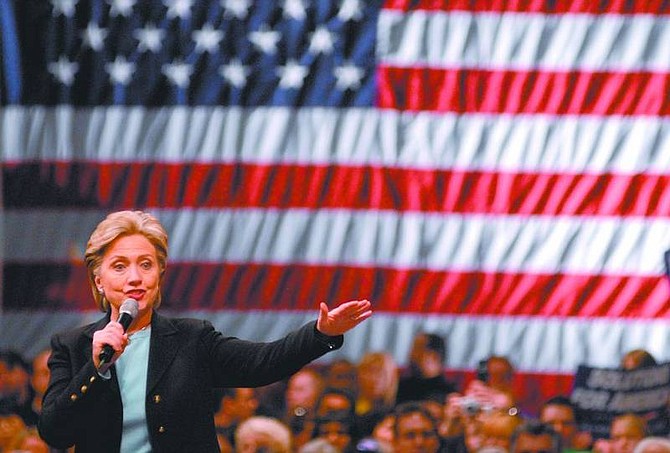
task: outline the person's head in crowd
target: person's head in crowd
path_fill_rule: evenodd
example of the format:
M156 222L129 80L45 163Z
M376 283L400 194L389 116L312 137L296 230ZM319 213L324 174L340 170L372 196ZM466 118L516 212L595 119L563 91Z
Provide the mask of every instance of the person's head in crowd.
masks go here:
M252 388L235 388L233 400L236 415L239 421L245 420L256 414L256 412L259 406L259 402L254 389Z
M552 429L550 425L535 421L528 421L517 428L512 435L509 450L510 453L558 453L562 452L561 436Z
M394 441L395 451L406 453L435 453L439 451L440 447L440 440L437 428L437 422L429 411L419 403L413 402L399 404L394 411L395 418Z
M48 349L42 351L35 356L32 362L32 371L30 379L30 383L34 392L33 409L38 413L41 409L42 398L46 391L49 382L50 374L48 366L48 360L52 351Z
M514 394L513 385L514 369L510 361L506 357L493 355L479 362L477 373L477 378L472 381L468 384L464 393L469 398L477 400L480 406L491 409L500 409L507 410L513 407L516 402L516 398Z
M637 444L632 453L670 453L670 439L663 437L651 436L643 439Z
M486 359L487 380L485 383L489 386L497 390L504 391L511 391L513 386L514 367L507 357L494 355Z
M38 432L33 428L26 430L19 444L17 449L13 452L7 452L10 453L50 453L50 449L48 445L40 438Z
M242 421L255 415L259 405L259 401L253 388L222 388L217 393L218 401L215 401L215 425L219 428L224 428L235 425Z
M398 384L398 369L395 361L389 353L383 352L370 352L363 355L358 365L357 370L359 389L359 406L356 411L358 413L364 413L375 408L389 408L394 405ZM369 405L374 407L360 407L361 402L364 405Z
M641 417L635 414L630 413L621 415L614 418L610 426L610 443L616 453L632 453L635 447L647 434L647 425L645 420Z
M306 367L299 371L290 378L287 385L285 397L286 405L286 414L284 419L292 433L293 437L293 442L296 448L300 447L310 440L314 429L316 405L323 389L323 379L319 372L313 367Z
M323 389L323 379L317 370L312 367L306 367L294 374L288 381L286 392L286 403L287 409L290 415L302 416L314 410Z
M580 434L578 430L575 407L568 397L561 396L555 396L546 401L542 406L540 410L540 421L552 427L561 437L564 448L582 449L587 447L590 442L590 438L585 441L580 438Z
M420 332L415 335L409 355L409 366L411 374L427 378L431 378L439 375L443 372L446 355L446 343L443 337L434 333Z
M317 403L315 412L317 416L321 416L331 412L347 412L353 416L355 409L355 397L347 389L327 387L322 392Z
M0 409L5 409L15 411L20 407L31 403L32 397L32 390L30 386L30 368L28 364L20 354L13 350L5 349L0 351Z
M633 370L641 368L649 367L657 365L657 361L656 360L651 353L644 349L636 349L626 352L621 360L621 368L628 370Z
M235 431L235 451L238 453L256 453L261 452L284 453L290 453L292 450L292 442L291 433L287 426L276 419L262 416L252 416L240 424Z
M16 450L22 441L24 433L26 432L27 428L20 416L10 413L3 413L0 417L0 452Z
M395 413L392 410L380 418L380 419L374 426L370 437L383 445L387 445L391 446L394 444L395 434Z
M302 446L298 449L298 453L342 453L341 450L336 447L323 438L316 438L309 441Z
M479 431L479 440L480 448L491 447L498 447L507 450L510 446L511 438L518 426L522 423L522 419L516 415L512 415L507 411L497 410L481 412L477 416Z
M352 451L355 440L355 435L354 420L351 413L348 411L336 412L329 412L316 418L316 429L313 437L325 439L329 443L337 448L341 452L347 452Z
M347 359L341 358L333 361L327 366L324 375L324 380L325 386L331 388L343 389L354 395L357 393L357 370L355 365Z

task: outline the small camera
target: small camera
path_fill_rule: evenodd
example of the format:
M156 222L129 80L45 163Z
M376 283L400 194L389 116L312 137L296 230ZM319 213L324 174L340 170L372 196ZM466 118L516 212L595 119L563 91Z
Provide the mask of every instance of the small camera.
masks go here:
M466 415L470 416L475 415L481 411L482 407L479 401L474 398L470 397L462 397L457 400L457 403L461 408Z
M488 361L486 360L481 360L478 364L476 374L476 378L481 381L485 383L488 383L489 378L488 365Z

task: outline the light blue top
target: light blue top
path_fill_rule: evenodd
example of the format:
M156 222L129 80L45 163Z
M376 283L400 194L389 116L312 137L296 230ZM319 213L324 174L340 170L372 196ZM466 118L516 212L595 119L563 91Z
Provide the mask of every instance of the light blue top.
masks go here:
M123 353L115 363L123 407L123 424L120 453L138 453L151 452L151 448L146 419L146 392L150 337L150 327L134 333L129 336L130 341Z

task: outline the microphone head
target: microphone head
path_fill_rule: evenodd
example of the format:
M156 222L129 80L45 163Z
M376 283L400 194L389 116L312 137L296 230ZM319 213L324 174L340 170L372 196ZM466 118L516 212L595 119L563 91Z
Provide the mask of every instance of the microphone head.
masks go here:
M139 309L138 303L135 299L129 298L124 300L119 309L119 315L125 313L129 315L133 319L137 317Z

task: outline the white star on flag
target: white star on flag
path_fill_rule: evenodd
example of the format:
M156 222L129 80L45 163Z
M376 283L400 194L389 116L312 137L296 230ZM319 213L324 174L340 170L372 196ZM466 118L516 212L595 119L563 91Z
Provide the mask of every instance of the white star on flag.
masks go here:
M279 85L281 88L290 89L297 89L302 87L305 78L309 72L308 68L299 64L294 60L288 60L285 66L281 66L277 69L277 73L280 78Z
M328 30L327 26L320 25L312 34L310 40L309 48L309 52L315 54L324 54L331 53L334 49L334 37L332 32Z
M171 83L179 88L185 88L189 85L191 76L194 71L191 64L176 61L170 64L163 65L162 72L168 79Z
M49 63L48 68L49 72L53 75L63 84L67 86L71 86L74 81L74 77L78 70L78 63L70 61L62 54L56 62Z
M246 85L248 76L250 71L247 66L242 65L239 59L232 59L229 64L220 66L219 74L231 85L237 88L241 88Z
M164 30L158 29L152 24L147 24L144 28L136 30L133 35L139 42L138 49L139 52L152 51L150 52L157 53L161 48L165 33Z
M111 3L110 16L112 17L116 17L120 15L124 17L128 17L132 15L133 9L135 5L137 0L108 0L109 3Z
M249 37L249 41L252 43L264 53L269 54L274 54L277 50L277 45L281 37L279 32L273 31L266 28L268 27L262 27L260 30L250 33Z
M251 4L250 0L221 0L221 5L224 10L224 16L228 17L232 16L238 19L243 19L247 17L249 8L250 8Z
M168 19L171 19L179 17L181 19L188 19L191 15L191 9L193 4L193 0L163 0L163 4L168 8L167 15L166 13Z
M338 12L337 17L344 22L351 20L360 20L363 16L362 10L362 6L360 0L343 0L342 4Z
M53 16L57 16L61 14L69 18L74 17L75 7L79 0L51 0L53 8L52 12Z
M305 6L302 0L285 0L283 8L284 10L283 17L288 17L295 20L304 20L306 16Z
M215 53L223 37L223 32L212 27L212 25L208 23L201 29L193 32L193 39L196 44L195 51L200 53L204 52Z
M345 64L334 69L334 74L337 80L336 83L336 88L342 91L349 89L355 89L361 87L361 81L364 75L364 70L352 64Z
M98 24L93 22L90 22L85 30L84 30L82 38L83 40L83 45L89 47L95 51L101 51L104 47L104 41L106 38L108 33L106 29L100 28Z
M115 84L126 85L131 81L133 73L135 72L135 63L131 62L128 62L124 56L117 56L113 62L105 64L105 70L110 76L111 81Z

